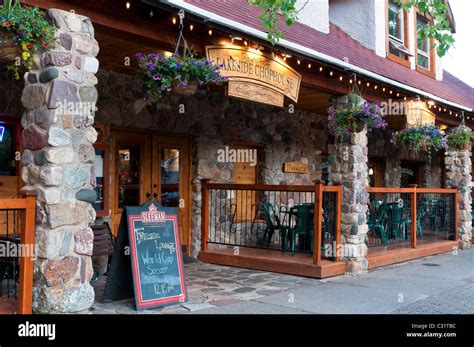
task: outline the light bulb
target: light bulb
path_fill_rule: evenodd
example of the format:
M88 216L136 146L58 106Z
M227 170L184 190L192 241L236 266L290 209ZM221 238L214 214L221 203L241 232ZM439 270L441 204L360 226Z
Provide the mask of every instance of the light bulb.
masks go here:
M177 21L176 17L173 17L172 20L173 25L175 25Z
M125 5L127 10L130 9L131 5L130 2L127 1Z
M210 37L213 33L212 29L209 29L208 32L208 33Z

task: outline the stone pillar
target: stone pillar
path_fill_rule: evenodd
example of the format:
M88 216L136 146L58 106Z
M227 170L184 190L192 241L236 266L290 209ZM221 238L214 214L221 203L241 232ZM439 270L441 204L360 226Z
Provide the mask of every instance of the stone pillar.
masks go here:
M367 189L369 185L368 176L368 147L367 130L365 129L360 132L356 133L345 134L342 138L336 138L335 144L329 146L329 159L330 164L329 173L329 180L333 183L342 183L343 187L341 226L341 241L340 258L347 261L346 270L346 274L358 274L366 272L368 267L368 262L366 258L367 252L367 247L365 240L368 232L368 228L366 215L368 207L368 194ZM347 97L343 97L336 102L347 102Z
M35 64L32 71L26 73L24 89L21 100L25 109L22 119L22 142L25 149L22 156L22 178L26 183L25 190L36 190L38 194L36 225L37 258L35 264L33 296L33 311L39 313L63 313L87 310L94 302L94 291L89 282L93 274L91 257L93 244L93 233L90 226L95 221L95 211L90 203L96 200L93 162L95 157L93 145L97 138L97 133L93 127L95 107L97 97L96 82L98 44L94 37L94 29L89 19L73 13L51 8L46 15L57 29L57 42L53 49L35 57Z
M471 187L470 185L472 180L471 171L472 164L471 161L471 145L469 148L463 149L448 148L445 154L446 178L446 188L458 188L458 228L460 245L460 249L466 249L471 247L472 231L471 202Z

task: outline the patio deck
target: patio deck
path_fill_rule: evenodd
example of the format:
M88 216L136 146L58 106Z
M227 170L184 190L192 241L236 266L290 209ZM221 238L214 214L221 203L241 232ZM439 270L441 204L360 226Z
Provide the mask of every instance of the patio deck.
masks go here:
M326 278L344 274L346 265L343 261L336 261L322 259L319 265L313 264L313 257L308 254L296 253L293 257L289 252L284 252L250 248L240 248L238 254L234 254L234 247L210 248L206 251L200 251L198 258L202 261L215 264L261 270L315 278ZM405 246L398 245L370 248L367 257L369 264L369 270L374 268L402 262L427 256L451 251L458 246L458 241L438 241L426 242L419 240L416 248L411 248L409 244Z

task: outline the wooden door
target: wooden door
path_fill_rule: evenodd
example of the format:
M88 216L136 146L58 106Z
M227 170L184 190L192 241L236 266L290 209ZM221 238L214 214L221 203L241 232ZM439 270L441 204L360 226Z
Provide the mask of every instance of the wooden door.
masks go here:
M186 247L186 253L190 255L191 228L190 217L192 212L191 205L191 170L190 143L189 139L185 137L154 135L153 138L152 183L152 193L163 206L168 207L177 207L180 226L180 232L181 244Z
M112 175L113 179L112 186L112 226L113 232L116 236L117 234L123 207L128 206L138 206L144 203L151 198L151 139L149 135L139 133L123 132L112 132Z

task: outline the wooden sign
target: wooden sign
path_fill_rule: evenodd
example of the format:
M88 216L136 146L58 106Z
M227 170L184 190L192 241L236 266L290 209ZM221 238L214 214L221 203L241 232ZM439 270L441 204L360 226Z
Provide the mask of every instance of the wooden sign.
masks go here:
M104 293L104 301L117 300L134 295L137 309L154 308L187 301L187 293L185 284L179 230L177 208L161 207L157 202L149 202L140 207L126 207L123 213L118 236ZM130 249L128 264L123 257L124 249ZM133 282L133 292L130 294L130 284L123 284L124 281Z
M300 162L285 162L283 168L283 172L288 173L307 174L308 172L308 164L307 164Z
M220 72L222 75L228 77L229 81L228 95L282 107L285 96L297 103L301 80L301 75L280 59L265 55L260 50L245 47L230 45L224 46L206 46L206 51L207 59L218 65L222 65Z
M435 125L435 114L427 107L425 103L419 102L413 102L408 104L410 105L406 110L406 122L408 126L432 125Z

